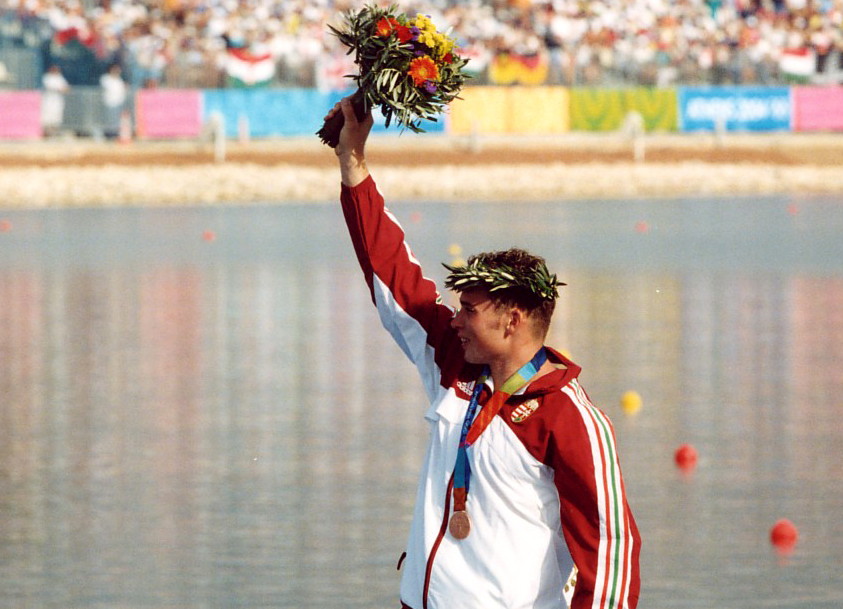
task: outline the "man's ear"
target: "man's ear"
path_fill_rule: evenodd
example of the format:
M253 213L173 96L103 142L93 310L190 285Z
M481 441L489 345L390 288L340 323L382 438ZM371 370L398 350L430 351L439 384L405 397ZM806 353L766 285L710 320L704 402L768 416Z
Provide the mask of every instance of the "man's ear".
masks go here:
M507 313L505 320L506 324L505 329L506 334L510 335L520 328L527 320L526 312L517 307L511 307Z

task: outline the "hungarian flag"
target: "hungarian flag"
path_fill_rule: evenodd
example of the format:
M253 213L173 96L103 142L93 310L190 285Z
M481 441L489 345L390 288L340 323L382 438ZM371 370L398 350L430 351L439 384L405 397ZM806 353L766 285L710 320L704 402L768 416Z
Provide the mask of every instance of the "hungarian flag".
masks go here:
M782 53L779 62L779 68L783 74L790 77L795 80L806 81L815 73L816 67L816 58L813 50L806 48L801 48L797 49L785 49Z
M252 87L268 84L275 77L275 62L270 54L253 54L244 48L227 48L226 71L231 86Z

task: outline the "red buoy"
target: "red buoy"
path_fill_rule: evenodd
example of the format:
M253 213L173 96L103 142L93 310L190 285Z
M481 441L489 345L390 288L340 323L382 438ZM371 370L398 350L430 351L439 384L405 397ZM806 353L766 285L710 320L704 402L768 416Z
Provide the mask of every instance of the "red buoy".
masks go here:
M696 465L698 457L696 449L691 444L682 444L675 452L674 457L676 464L680 469L685 470L693 469Z
M786 518L777 520L771 529L770 534L771 543L778 549L786 551L792 549L798 539L798 531L794 524Z
M211 242L215 240L216 238L214 231L210 230L205 230L202 236L203 240L207 242Z
M5 219L1 219L3 220L0 220L0 232L7 232L12 229L11 228L11 222Z

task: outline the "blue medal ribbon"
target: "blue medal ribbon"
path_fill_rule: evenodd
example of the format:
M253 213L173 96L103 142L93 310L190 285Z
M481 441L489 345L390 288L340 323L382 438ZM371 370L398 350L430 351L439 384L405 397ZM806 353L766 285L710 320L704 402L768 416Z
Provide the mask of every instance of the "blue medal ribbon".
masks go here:
M490 374L489 366L484 366L483 370L475 385L462 427L454 473L454 511L461 511L465 509L464 500L469 490L471 470L467 454L467 449L469 445L467 438L476 414L480 395ZM547 360L547 352L542 346L534 357L505 382L501 388L488 400L487 405L491 403L493 398L499 399L502 403L511 395L528 383L530 379L534 377Z

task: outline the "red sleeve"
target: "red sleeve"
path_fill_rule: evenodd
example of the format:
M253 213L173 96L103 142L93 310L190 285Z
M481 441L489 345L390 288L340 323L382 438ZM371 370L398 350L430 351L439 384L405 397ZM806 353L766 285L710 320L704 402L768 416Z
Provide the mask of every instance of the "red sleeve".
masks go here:
M575 381L565 391L572 399L569 412L562 425L557 425L552 436L548 459L554 470L555 481L560 497L560 513L564 536L578 571L571 609L598 607L612 609L633 609L637 606L640 587L639 558L641 542L637 527L627 501L617 453L614 432L608 418L590 403Z
M383 198L370 175L355 187L342 186L341 197L342 209L355 251L383 325L421 372L428 394L441 382L441 369L459 369L457 359L461 359L462 353L455 333L449 325L454 312L442 303L435 285L431 280L423 276L421 267L406 243L403 229L393 215L385 208Z

